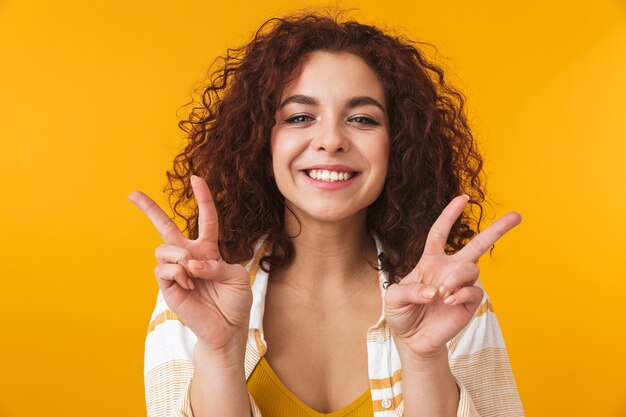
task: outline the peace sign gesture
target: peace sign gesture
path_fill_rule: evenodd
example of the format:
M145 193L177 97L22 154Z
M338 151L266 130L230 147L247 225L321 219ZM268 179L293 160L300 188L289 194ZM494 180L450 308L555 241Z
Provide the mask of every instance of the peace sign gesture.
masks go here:
M155 268L155 274L165 300L168 305L193 332L208 349L215 352L227 351L236 344L241 344L241 338L245 339L247 333L252 296L248 275L240 264L228 264L221 259L218 246L218 236L219 228L217 212L208 186L204 180L196 176L191 176L191 183L198 205L198 217L199 237L194 240L187 239L165 212L150 198L140 191L133 192L127 197L146 214L161 235L165 243L157 247L156 252L158 264Z
M421 359L432 358L444 348L446 343L459 333L470 321L483 297L482 289L474 285L479 275L479 269L475 262L503 235L522 221L521 214L514 212L510 212L496 220L482 232L473 238L464 248L452 255L447 255L444 251L449 234L454 223L464 210L468 197L464 195L454 198L443 211L431 228L426 241L423 255L414 269L397 285L390 286L385 295L385 315L399 349L410 352L414 357Z

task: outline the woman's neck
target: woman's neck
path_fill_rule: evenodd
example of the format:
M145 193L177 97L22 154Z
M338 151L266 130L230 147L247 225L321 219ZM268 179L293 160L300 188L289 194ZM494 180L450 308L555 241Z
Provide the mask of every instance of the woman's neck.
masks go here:
M289 236L293 236L294 256L290 263L273 275L273 279L279 280L300 291L317 298L336 297L345 294L351 294L358 288L364 286L364 279L371 277L376 278L378 274L369 264L377 262L377 252L375 243L365 226L365 210L345 220L334 222L323 222L301 217L299 223L290 211L286 209L285 226Z

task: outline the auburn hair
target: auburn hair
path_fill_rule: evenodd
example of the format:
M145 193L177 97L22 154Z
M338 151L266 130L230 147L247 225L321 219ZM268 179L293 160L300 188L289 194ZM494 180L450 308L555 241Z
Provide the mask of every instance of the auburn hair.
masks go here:
M361 57L378 75L383 85L389 117L390 153L387 178L380 196L367 210L366 227L380 238L385 251L380 257L382 269L389 273L389 283L397 282L414 268L422 254L429 229L446 205L457 195L467 193L471 199L467 209L454 224L448 238L446 252L453 253L459 250L480 230L485 196L481 180L483 163L464 113L464 97L444 80L444 70L428 59L418 46L426 44L386 33L377 27L317 12L309 12L266 21L247 44L237 49L228 49L225 55L216 59L209 70L208 81L201 86L187 118L178 123L187 136L186 147L175 157L173 171L167 171L169 200L175 214L183 218L190 240L198 237L198 213L190 182L192 173L205 179L213 195L219 218L219 247L222 258L231 263L244 262L252 257L255 244L263 235L272 246L272 253L261 261L264 270L287 264L293 257L293 244L284 229L284 200L271 173L270 137L283 87L299 75L307 55L313 51L348 52Z

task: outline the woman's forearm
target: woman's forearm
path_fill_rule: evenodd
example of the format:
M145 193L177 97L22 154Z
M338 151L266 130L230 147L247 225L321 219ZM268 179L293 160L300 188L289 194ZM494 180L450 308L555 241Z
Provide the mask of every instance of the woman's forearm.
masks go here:
M455 380L449 368L447 349L439 354L427 360L417 359L407 355L400 354L402 369L402 380L404 407L404 417L456 417L460 394Z
M250 417L251 413L250 402L246 384L244 365L244 353L238 349L222 354L208 351L201 343L197 343L194 348L194 372L190 389L190 400L194 417Z

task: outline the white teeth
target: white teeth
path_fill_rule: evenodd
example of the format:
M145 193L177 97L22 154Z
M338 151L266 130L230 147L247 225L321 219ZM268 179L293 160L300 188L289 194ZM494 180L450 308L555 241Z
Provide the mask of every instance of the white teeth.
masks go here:
M343 181L350 179L354 175L347 172L341 172L325 170L320 170L314 169L306 171L307 175L312 178L318 180L330 182Z

